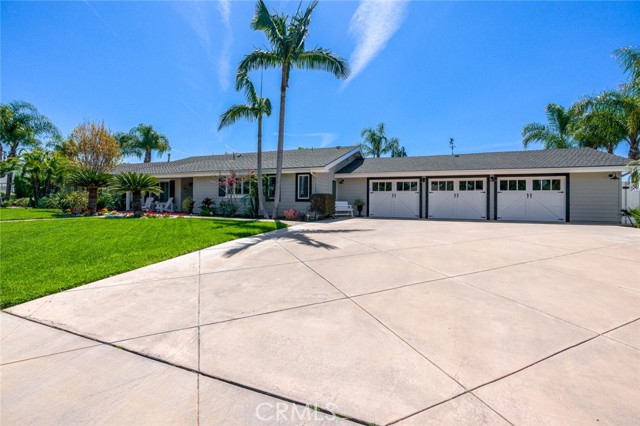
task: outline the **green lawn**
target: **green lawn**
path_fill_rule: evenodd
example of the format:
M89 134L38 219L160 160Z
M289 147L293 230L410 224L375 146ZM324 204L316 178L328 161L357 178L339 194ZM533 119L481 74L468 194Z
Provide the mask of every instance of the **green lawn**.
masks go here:
M49 218L56 218L61 214L60 210L52 209L44 209L22 208L0 208L0 221L9 220L38 219Z
M0 261L0 309L64 290L227 241L281 228L286 225L270 222L183 218L165 219L124 219L79 218L71 219L0 222L0 246L2 255Z

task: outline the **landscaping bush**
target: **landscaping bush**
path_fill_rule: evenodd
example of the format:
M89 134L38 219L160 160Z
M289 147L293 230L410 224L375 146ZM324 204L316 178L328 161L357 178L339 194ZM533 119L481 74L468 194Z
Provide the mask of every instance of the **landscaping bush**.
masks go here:
M319 217L327 217L333 215L335 212L335 196L331 194L315 193L317 194L311 194L310 201L310 209L318 214Z
M632 217L635 223L636 228L640 228L640 207L637 208L628 210L629 213Z
M107 191L103 191L99 193L97 201L97 209L100 210L106 209L111 210L124 210L125 208L122 201L122 195Z
M51 197L55 200L56 208L63 210L69 210L75 213L81 213L88 209L88 193L84 191L69 192L71 193L60 192Z
M50 197L43 197L38 200L38 203L37 208L46 209L55 209L59 208L55 198L52 196Z
M300 213L297 210L293 209L287 209L289 210L284 210L283 212L285 219L290 220L294 220L299 218L300 217Z
M218 211L221 215L229 217L234 215L238 209L237 205L230 200L223 200L219 202Z
M201 202L200 209L200 214L204 216L210 216L214 214L215 212L215 201L210 198L206 197L208 198L204 198Z
M18 198L10 201L10 205L12 206L25 208L30 206L30 199L28 198Z
M192 196L185 196L182 202L182 210L184 213L193 214L194 200Z

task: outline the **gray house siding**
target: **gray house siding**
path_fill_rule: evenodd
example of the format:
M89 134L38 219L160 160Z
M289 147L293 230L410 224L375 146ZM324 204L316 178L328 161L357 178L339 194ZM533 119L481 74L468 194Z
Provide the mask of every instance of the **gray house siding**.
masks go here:
M359 198L366 201L367 189L367 178L354 178L351 179L338 179L337 190L337 200L342 201L348 201L352 206L355 199ZM366 205L363 211L366 212ZM343 180L343 183L339 182Z
M600 173L574 173L570 175L570 192L569 196L570 206L570 222L593 222L616 223L620 222L619 212L621 207L621 180L613 180L609 178L609 173L604 172Z
M199 213L202 200L208 197L215 201L216 207L223 199L232 200L238 207L238 212L242 213L244 207L242 197L243 196L221 197L218 190L218 175L209 177L193 177L193 184L194 213ZM304 212L309 208L309 201L296 201L295 192L295 174L291 173L284 173L282 177L281 194L279 208L280 215L284 210L293 209ZM317 192L317 178L312 175L312 193ZM269 212L273 207L273 202L268 200L267 205Z

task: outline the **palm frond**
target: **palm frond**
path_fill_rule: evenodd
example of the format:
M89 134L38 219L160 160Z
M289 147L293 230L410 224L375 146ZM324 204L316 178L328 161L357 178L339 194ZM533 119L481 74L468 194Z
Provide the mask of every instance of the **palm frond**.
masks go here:
M523 147L526 148L532 143L540 142L543 143L550 138L551 133L544 124L537 123L529 123L523 127L522 133L523 139Z
M245 58L240 63L238 67L238 72L248 73L259 69L278 68L282 65L282 59L276 52L257 49L245 56Z
M337 77L343 79L348 77L350 73L350 68L348 62L343 58L326 49L317 48L312 50L301 52L297 56L293 62L293 67L301 69L306 69L321 70L330 72Z
M218 130L231 125L235 123L240 120L255 121L260 115L256 109L249 105L233 105L226 111L220 116Z

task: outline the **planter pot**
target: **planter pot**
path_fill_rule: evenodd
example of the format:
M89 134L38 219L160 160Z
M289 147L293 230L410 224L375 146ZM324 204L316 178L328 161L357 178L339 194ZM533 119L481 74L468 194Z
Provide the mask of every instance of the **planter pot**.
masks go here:
M363 207L362 205L358 205L357 207L356 205L358 213L358 217L361 217L361 212L362 214Z

